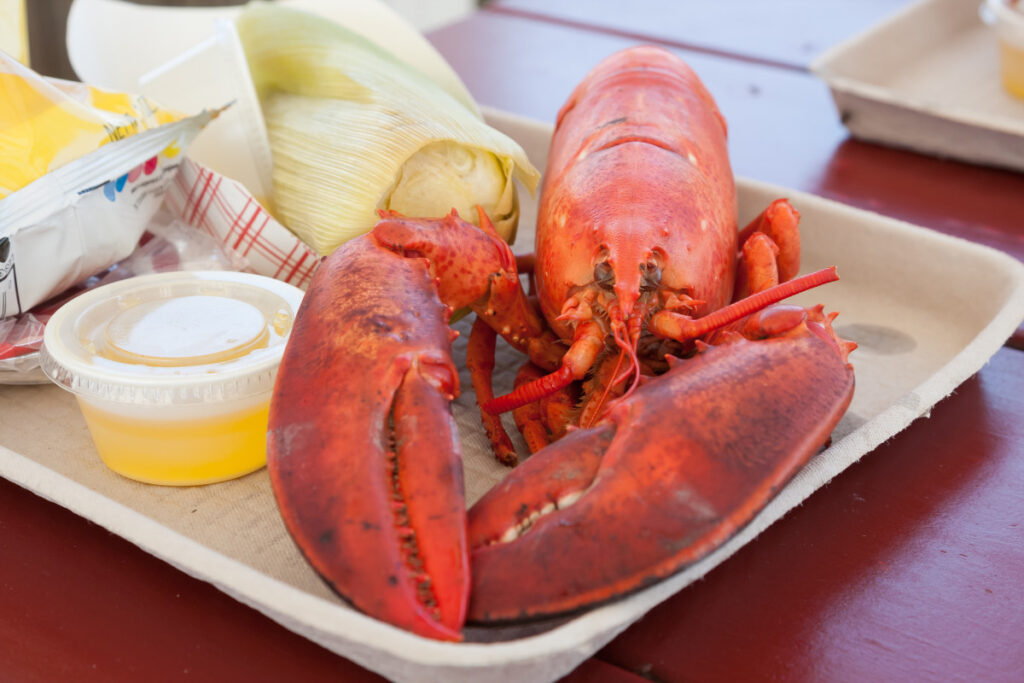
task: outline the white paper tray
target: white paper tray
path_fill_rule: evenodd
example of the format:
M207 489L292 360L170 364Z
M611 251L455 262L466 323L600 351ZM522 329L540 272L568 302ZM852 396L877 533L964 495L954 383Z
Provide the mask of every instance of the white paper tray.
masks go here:
M439 643L406 633L346 608L306 565L281 524L265 470L235 481L205 487L169 488L141 485L113 474L99 462L73 397L54 386L0 386L0 475L95 522L193 576L209 582L289 628L370 669L401 681L546 681L567 673L658 603L708 572L838 473L923 414L983 365L1024 318L1024 265L997 251L807 195L743 180L739 186L741 220L751 218L777 196L788 196L803 214L804 272L836 263L843 280L801 297L802 303L826 302L829 310L841 310L836 329L861 345L851 357L857 372L857 390L849 411L835 431L833 445L813 460L748 527L712 556L653 587L570 619L518 629L468 629L467 638L491 642ZM470 380L462 374L463 394L453 408L463 433L467 489L471 502L505 472L490 455L473 403ZM520 141L536 164L544 166L551 127L491 112L490 122ZM523 196L523 221L517 249L530 250L536 202ZM498 360L506 381L520 360L507 352ZM464 337L456 351L464 353Z
M1024 101L1005 92L1000 81L998 43L995 32L980 20L978 10L982 0L925 0L915 3L879 25L827 51L812 63L811 70L829 84L841 119L853 135L861 139L975 163L1024 170Z

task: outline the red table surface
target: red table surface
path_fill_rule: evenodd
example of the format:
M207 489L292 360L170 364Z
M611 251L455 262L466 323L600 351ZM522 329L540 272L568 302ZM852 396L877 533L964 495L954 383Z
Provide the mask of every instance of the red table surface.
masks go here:
M698 583L658 606L566 678L571 681L792 680L1019 680L1024 664L1024 404L1024 352L1005 346L982 370L920 420L863 458ZM810 192L987 244L1024 259L1024 230L1019 219L1024 175L939 160L851 141L837 119L825 86L802 70L813 53L880 18L900 2L775 3L773 13L750 1L718 4L750 9L752 26L738 26L711 3L632 2L624 12L611 3L506 1L429 36L482 103L549 121L575 83L598 59L645 36L676 48L704 78L730 123L734 167L738 174ZM256 612L58 506L0 479L0 680L381 680L376 676L284 629ZM806 23L794 19L797 4L808 10Z
M830 0L819 2L804 0L776 0L770 3L757 0L729 0L725 2L707 2L703 0L645 0L625 5L619 0L495 0L488 6L491 11L555 22L567 26L608 32L632 39L657 41L662 44L731 58L759 62L780 68L802 70L822 51L859 32L868 29L885 16L907 5L907 0Z

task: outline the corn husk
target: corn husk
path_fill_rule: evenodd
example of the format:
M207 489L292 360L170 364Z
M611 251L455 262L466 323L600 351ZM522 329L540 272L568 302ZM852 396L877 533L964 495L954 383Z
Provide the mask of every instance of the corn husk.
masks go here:
M411 216L440 217L455 208L465 220L477 221L475 205L482 206L504 238L513 241L518 216L515 178L533 193L540 177L518 144L485 124L477 114L430 79L349 29L309 14L264 3L250 3L236 21L266 121L273 157L274 212L280 220L317 251L326 255L343 242L369 230L377 222L379 209L392 209Z

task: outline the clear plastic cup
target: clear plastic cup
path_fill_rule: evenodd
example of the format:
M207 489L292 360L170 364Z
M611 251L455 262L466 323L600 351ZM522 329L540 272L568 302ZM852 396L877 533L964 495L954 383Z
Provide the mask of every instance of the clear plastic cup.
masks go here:
M40 361L43 371L53 381L76 396L101 460L111 469L127 477L147 483L167 485L197 485L229 480L265 466L267 419L275 376L303 293L295 287L268 277L236 272L165 272L137 277L96 288L69 301L54 314L46 327Z
M993 27L999 42L1001 76L1004 88L1013 95L1024 99L1024 3L1007 0L985 0L980 9L980 15L984 22Z

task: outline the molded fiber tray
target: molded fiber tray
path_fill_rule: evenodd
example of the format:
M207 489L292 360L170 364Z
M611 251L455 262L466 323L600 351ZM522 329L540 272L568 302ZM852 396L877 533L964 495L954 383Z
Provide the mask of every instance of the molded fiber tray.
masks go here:
M920 0L866 31L830 49L813 62L811 70L829 84L841 120L855 137L937 156L1024 171L1024 99L1014 97L1004 89L1000 78L998 42L995 30L979 19L980 0Z
M105 527L195 577L205 580L296 632L374 671L403 681L550 681L570 671L654 606L705 574L849 465L918 418L983 365L1024 318L1024 265L1000 252L801 193L747 181L739 181L741 222L754 216L774 198L786 195L803 214L804 273L835 263L843 280L799 297L805 305L824 301L828 310L839 310L838 331L861 345L852 356L858 385L850 410L837 427L831 447L813 459L749 526L711 556L662 582L626 598L567 619L516 628L469 628L465 644L433 642L391 627L346 607L305 564L280 521L265 470L231 482L203 487L167 488L138 484L114 474L99 461L73 397L54 386L0 386L0 475ZM503 475L504 469L493 461L474 408L470 380L463 372L463 394L453 407L463 435L467 490L471 503ZM489 111L490 122L522 143L535 164L544 168L551 127ZM530 251L536 202L525 195L518 251ZM498 359L507 384L520 359L506 349ZM457 356L465 353L465 333L456 348Z

